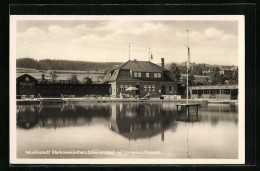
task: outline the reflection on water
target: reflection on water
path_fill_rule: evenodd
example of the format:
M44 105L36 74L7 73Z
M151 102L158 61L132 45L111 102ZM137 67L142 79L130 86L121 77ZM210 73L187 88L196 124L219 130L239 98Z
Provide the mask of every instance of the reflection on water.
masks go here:
M171 125L172 129L178 125L174 122L175 118L175 112L163 110L160 105L156 105L152 104L141 105L136 103L126 105L121 103L122 104L112 105L112 113L110 121L111 125L111 130L129 139L134 139L151 137L158 134L161 134L161 140L164 141L164 130L169 128Z
M221 105L210 105L199 108L199 121L188 123L182 121L177 113L175 104L166 102L162 103L88 103L66 104L25 105L17 105L17 158L87 158L122 157L135 158L139 157L162 158L237 158L238 131L237 126L238 121L237 110L237 106ZM56 150L77 150L122 151L142 151L144 150L160 152L155 154L131 154L127 153L123 154L86 154L64 155L42 154L25 154L28 150L33 151Z

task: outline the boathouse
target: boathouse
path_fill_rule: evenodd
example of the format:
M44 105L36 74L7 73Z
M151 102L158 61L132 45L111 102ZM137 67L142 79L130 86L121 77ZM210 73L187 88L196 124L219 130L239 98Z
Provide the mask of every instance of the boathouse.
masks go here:
M16 79L16 87L17 87L16 91L17 95L35 95L37 94L36 89L36 87L38 83L37 79L36 79L30 75L29 74L25 74L21 76Z
M60 97L63 95L74 95L78 97L82 97L88 95L97 95L106 96L110 95L111 91L110 86L109 84L90 84L74 83L76 84L68 83L59 83L61 82L53 83L48 83L40 82L29 74L24 74L16 79L17 97L17 98L21 98L21 96L26 95L32 97L30 98L35 97L39 95L39 93L41 97Z
M238 98L238 85L206 85L202 86L194 86L190 87L191 97L193 99L200 99L215 100L219 101L224 100L237 100Z
M177 95L177 80L173 77L168 69L164 68L164 60L162 57L162 67L149 61L144 61L130 60L110 70L106 75L103 82L111 85L112 96L119 97L123 94L129 94L133 97L143 97L149 94L152 97L158 97L162 95Z

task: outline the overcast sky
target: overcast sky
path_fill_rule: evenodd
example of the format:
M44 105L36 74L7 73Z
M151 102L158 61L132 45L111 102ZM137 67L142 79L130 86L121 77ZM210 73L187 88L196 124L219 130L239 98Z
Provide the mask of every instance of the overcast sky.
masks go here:
M38 60L45 59L56 59L86 61L107 62L124 62L128 60L129 52L129 42L131 45L130 55L131 59L144 60L148 60L149 46L154 57L153 63L159 63L161 58L165 58L165 63L174 62L184 62L187 58L187 49L185 45L187 40L187 35L186 30L189 29L189 43L191 50L191 62L202 63L228 65L237 65L238 61L238 21L172 21L150 20L141 21L133 20L79 20L75 21L47 20L26 20L22 21L17 21L16 46L17 49L16 54L17 58L30 57Z

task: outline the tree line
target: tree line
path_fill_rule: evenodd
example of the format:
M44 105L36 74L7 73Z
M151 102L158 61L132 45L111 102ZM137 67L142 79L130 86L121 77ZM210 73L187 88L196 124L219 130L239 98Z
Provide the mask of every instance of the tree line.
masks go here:
M112 68L116 65L121 64L118 62L89 62L79 61L59 60L53 60L49 59L39 60L40 61L30 58L19 58L21 59L17 59L16 62L17 67L26 68L30 68L40 70L65 70L84 71L104 71L108 70Z
M26 68L30 68L40 70L63 70L86 71L101 71L105 72L109 70L115 66L121 64L118 62L88 62L80 61L58 60L52 60L48 59L40 60L35 60L31 58L21 58L16 60L17 67ZM224 84L238 84L238 67L234 70L227 70L222 74L220 73L221 69L217 66L204 64L198 64L192 63L191 68L192 68L189 72L189 84L194 85L208 85L213 84L211 85ZM169 67L167 67L175 77L179 80L181 80L181 74L186 74L187 72L186 65L179 65L175 63L171 63ZM194 75L206 75L210 76L210 79L206 78L203 82L196 82ZM85 81L89 83L91 81L86 78ZM73 75L71 80L76 80Z

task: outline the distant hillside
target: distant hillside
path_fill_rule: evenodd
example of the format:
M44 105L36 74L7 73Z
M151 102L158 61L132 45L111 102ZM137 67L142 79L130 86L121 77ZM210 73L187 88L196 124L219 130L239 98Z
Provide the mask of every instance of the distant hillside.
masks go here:
M190 66L203 65L207 67L217 67L224 68L235 67L237 66L231 65L219 65L215 64L215 65L210 64L200 63L191 62L190 65ZM187 62L188 61L184 61L184 62L177 63L178 66L186 66Z
M17 59L16 62L18 68L28 68L40 70L60 70L81 71L99 71L103 72L109 70L115 66L121 64L120 62L91 62L79 61L59 60L53 60L47 59L38 61L31 58L20 58L22 59ZM202 71L207 71L211 69L211 68L218 67L221 69L231 69L235 67L236 69L236 66L223 66L219 65L201 64L191 63L192 71L193 69L194 74L201 75L202 75ZM183 63L176 63L176 64L179 68L182 74L186 73L186 62L181 62ZM165 68L169 69L172 67L170 67L172 63L165 63Z
M118 65L121 63L119 62L90 62L78 61L58 60L49 60L51 59L40 60L38 61L31 58L20 58L22 59L17 59L16 62L17 67L24 68L28 68L42 70L65 70L84 71L104 71L108 70L112 68L116 65Z

